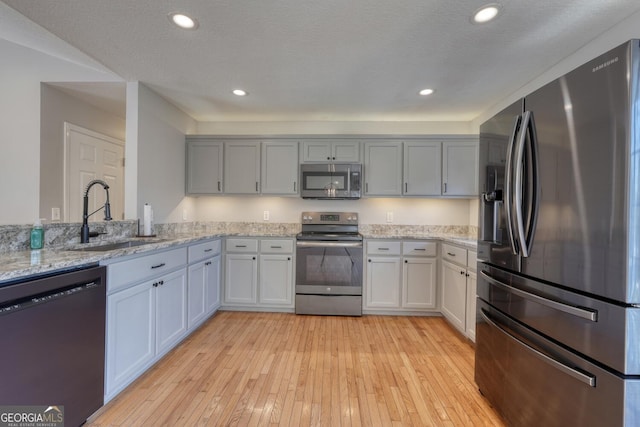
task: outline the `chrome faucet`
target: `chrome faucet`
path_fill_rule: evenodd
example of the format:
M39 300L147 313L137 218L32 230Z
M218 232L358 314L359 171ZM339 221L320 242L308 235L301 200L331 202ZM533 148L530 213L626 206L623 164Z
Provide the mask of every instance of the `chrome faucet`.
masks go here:
M83 204L83 222L81 230L81 243L88 243L90 237L95 237L100 233L90 233L88 223L88 218L95 213L104 208L104 220L108 221L112 220L110 211L109 192L108 193L109 186L107 183L101 180L92 180L87 186L84 193ZM106 193L106 203L95 211L89 214L88 211L88 194L91 187L96 184L102 185Z

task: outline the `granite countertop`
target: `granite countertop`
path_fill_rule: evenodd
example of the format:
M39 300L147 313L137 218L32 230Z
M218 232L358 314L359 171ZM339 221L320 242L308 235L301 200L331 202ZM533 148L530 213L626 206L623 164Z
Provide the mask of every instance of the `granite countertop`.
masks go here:
M83 251L78 249L109 243L117 243L124 240L131 240L139 238L128 238L111 241L99 241L94 243L69 245L60 247L55 247L34 251L29 250L0 253L0 286L19 280L48 273L63 271L86 266L97 265L108 260L162 249L166 249L195 243L209 239L231 236L264 237L284 237L293 238L296 234L291 230L278 230L271 232L266 232L262 229L251 229L247 230L225 230L221 232L200 232L163 234L156 238L140 238L150 242L144 245L107 251ZM361 231L365 238L388 239L435 239L464 246L470 249L476 250L476 238L470 236L438 230L417 229L413 227L390 227L378 228L365 226Z

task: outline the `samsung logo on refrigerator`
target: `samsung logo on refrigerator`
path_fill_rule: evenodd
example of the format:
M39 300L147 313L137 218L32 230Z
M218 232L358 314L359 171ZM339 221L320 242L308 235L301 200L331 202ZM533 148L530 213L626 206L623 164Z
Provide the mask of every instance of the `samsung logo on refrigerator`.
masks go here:
M603 63L595 67L593 67L592 72L596 72L617 62L618 62L619 58L620 57L616 57Z

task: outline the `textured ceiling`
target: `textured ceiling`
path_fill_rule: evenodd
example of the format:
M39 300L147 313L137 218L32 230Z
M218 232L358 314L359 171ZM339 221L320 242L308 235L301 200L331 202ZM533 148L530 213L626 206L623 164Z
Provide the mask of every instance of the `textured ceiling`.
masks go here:
M3 2L129 81L140 80L198 120L420 120L471 120L640 8L638 0L502 0L503 13L496 21L483 25L470 24L470 15L485 2L474 0L215 0L55 0L7 0ZM201 25L197 31L179 30L168 21L167 14L178 10L196 17ZM232 88L245 88L250 95L241 99L231 94ZM437 91L429 97L419 97L417 91L428 86Z

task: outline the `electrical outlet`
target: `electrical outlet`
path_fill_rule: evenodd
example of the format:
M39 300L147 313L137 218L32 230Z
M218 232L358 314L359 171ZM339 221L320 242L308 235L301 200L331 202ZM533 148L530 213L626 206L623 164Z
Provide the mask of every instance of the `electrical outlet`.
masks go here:
M392 223L393 221L393 213L392 211L388 211L386 215L386 219L387 223Z
M270 212L267 210L266 209L263 213L263 219L266 221L268 221L270 217Z
M182 214L182 219L183 221L187 221L187 216L188 214L187 209L183 209Z
M58 207L53 207L51 211L51 220L54 221L59 221L60 219L60 208Z

